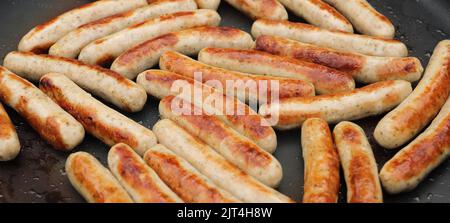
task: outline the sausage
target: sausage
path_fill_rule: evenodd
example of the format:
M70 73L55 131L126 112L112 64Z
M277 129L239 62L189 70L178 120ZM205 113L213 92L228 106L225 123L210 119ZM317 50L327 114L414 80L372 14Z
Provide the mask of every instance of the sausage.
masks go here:
M20 144L18 136L16 130L13 125L11 121L2 104L0 102L0 161L8 161L12 160L19 154L20 150Z
M410 140L429 124L439 111L450 93L450 40L446 40L439 43L435 49L425 73L422 79L409 97L395 109L385 116L378 124L374 132L375 140L382 146L389 149L397 148Z
M147 5L146 0L127 0L111 1L105 0L107 1L97 1L79 7L69 11L53 19L34 28L25 35L20 41L18 47L19 51L29 51L37 53L43 53L51 46L62 37L71 31L84 24L112 15L123 12L146 5Z
M90 203L133 203L133 201L126 191L114 177L108 169L104 167L95 157L85 152L78 152L70 155L67 159L65 165L65 169L68 177L73 187Z
M353 33L353 27L351 23L341 14L335 9L321 0L279 0L279 2L298 16L302 17L309 23L322 28L326 29L346 32Z
M109 168L113 174L120 183L128 192L135 202L140 203L184 203L159 177L154 170L147 166L143 159L137 154L128 145L120 143L111 148L108 154L108 164Z
M76 60L46 55L38 55L30 53L16 52L11 52L6 57L4 61L4 66L21 76L32 81L38 81L45 74L54 72L64 74L81 87L87 91L103 99L128 112L136 112L141 110L146 103L147 97L145 90L133 82L125 78L116 72L96 66L88 65L82 63Z
M408 145L399 152L390 160L384 165L380 173L380 176L383 186L388 192L393 194L408 191L414 189L429 173L446 159L450 153L450 99L448 99L440 112L428 128Z
M336 203L338 199L338 194L340 185L339 166L339 156L333 144L333 141L330 130L326 121L318 118L312 118L305 121L301 129L301 142L304 161L304 188L303 203Z
M249 17L254 20L263 18L267 19L280 20L288 20L288 14L285 8L276 0L224 0L229 4Z
M350 91L355 88L355 82L348 74L323 66L290 58L278 56L254 50L222 49L216 48L207 48L200 51L198 58L199 61L209 65L237 71L260 75L276 76L303 80L308 82L313 83L317 94L327 94Z
M411 83L400 80L380 82L363 87L350 92L330 95L324 95L313 97L303 97L282 99L277 103L271 105L265 104L260 107L259 113L265 117L279 115L279 120L277 128L282 129L291 129L300 126L306 119L314 117L321 118L332 124L347 120L355 120L383 113L390 110L402 102L412 91Z
M392 39L395 34L395 28L391 21L386 17L377 11L365 0L323 0L332 5L344 15L353 25L357 31L363 34L380 37Z
M189 101L198 107L202 107L209 114L214 115L236 131L252 140L263 149L270 153L275 152L277 145L277 137L273 128L266 124L265 120L256 112L250 107L234 98L227 97L214 88L189 78L170 72L158 70L150 70L140 74L137 79L137 83L145 88L149 94L161 99L170 95L174 95ZM171 88L182 82L181 86L191 89L187 94L181 94ZM195 92L201 92L202 98L195 99ZM208 103L208 101L221 101L223 104L212 103Z
M182 54L189 55L197 55L200 50L206 47L212 47L248 49L252 48L254 44L252 37L247 33L238 29L226 27L198 27L168 34L147 41L121 54L112 64L111 69L133 80L140 73L158 64L160 56L167 51L176 51Z
M159 144L149 149L145 154L144 160L161 178L167 185L185 201L188 203L240 203L240 201L232 195L217 186L210 180L198 171L184 159L172 152L163 145Z
M121 31L99 39L89 44L81 50L78 59L86 63L91 64L105 65L112 62L120 55L133 47L150 39L172 32L200 26L215 26L219 25L221 19L219 14L215 11L206 9L199 9L201 10L179 12L165 15L134 25Z
M226 125L216 117L207 115L203 109L195 106L190 103L175 96L169 96L161 100L159 107L159 111L162 118L166 118L171 120L181 127L182 127L193 136L198 138L214 149L229 161L251 176L270 187L276 187L280 182L282 178L282 171L281 164L272 156L247 138L242 136L231 128Z
M357 81L364 83L373 83L386 80L399 79L414 82L420 79L423 71L423 67L418 59L413 57L407 57L403 58L397 57L386 57L370 56L362 54L335 50L331 48L317 46L288 39L282 37L272 36L263 36L257 37L256 44L256 49L277 55L289 57L326 66L344 72L351 74Z
M98 20L96 20L81 26L75 29L57 41L49 50L49 54L62 57L72 58L76 58L82 49L90 43L96 40L124 29L130 26L165 14L197 9L197 6L194 0L171 0L167 1L158 1L146 6L122 13L114 15Z
M155 124L153 129L160 143L178 155L186 160L198 170L218 186L227 191L244 202L253 203L289 203L293 202L291 199L275 190L261 183L252 177L246 174L234 165L230 163L211 148L198 139L194 137L173 122L167 119L163 119Z
M333 133L334 138L344 172L347 189L347 203L383 203L383 196L379 178L377 164L374 157L372 149L364 132L358 125L350 122L342 122L335 126Z
M252 35L256 38L262 35L272 35L284 37L302 42L335 49L340 51L361 53L362 54L374 56L403 57L408 56L408 50L405 44L399 41L390 39L347 33L322 29L311 25L300 23L284 21L258 20L252 25Z
M42 138L58 150L69 151L81 143L84 138L85 132L82 125L66 112L62 109L34 85L11 72L5 68L0 66L0 99L19 113Z
M199 8L204 9L208 9L217 10L219 6L221 1L219 0L195 0Z
M315 91L314 87L311 83L301 80L276 77L264 77L237 72L211 66L201 63L181 54L172 51L168 51L161 56L160 61L160 67L161 69L177 73L194 79L196 73L200 73L202 78L202 82L213 87L219 88L210 82L220 82L219 90L227 93L226 96L234 95L235 91L237 91L237 97L244 102L245 100L254 102L258 100L258 95L267 93L258 90L264 87L263 82L267 83L267 89L262 89L263 90L267 90L268 98L271 98L271 88L273 88L271 81L276 81L279 85L279 98L285 98L299 96L311 96L315 95ZM233 81L234 86L227 85L227 82Z
M112 146L118 143L124 143L130 146L142 156L148 148L156 144L156 138L152 131L139 124L127 117L101 103L79 87L64 75L55 73L51 73L42 77L40 83L40 89L80 122L88 132L108 145Z

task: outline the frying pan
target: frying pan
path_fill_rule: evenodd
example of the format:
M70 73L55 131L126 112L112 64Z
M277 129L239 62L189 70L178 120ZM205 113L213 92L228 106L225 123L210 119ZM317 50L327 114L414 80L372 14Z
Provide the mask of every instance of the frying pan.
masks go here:
M21 154L13 161L0 164L0 202L84 202L83 198L73 189L68 180L64 168L65 159L69 154L53 150L37 133L12 109L6 108L18 132L22 147ZM392 20L397 29L396 38L406 43L410 51L410 55L420 58L425 67L436 44L441 40L450 38L450 0L398 0L394 1L386 0L369 0L371 4L381 12ZM86 0L1 0L0 5L0 56L2 60L7 53L16 49L20 38L33 27L77 6L90 2ZM282 164L284 171L284 177L279 189L283 193L300 202L303 191L303 162L300 145L300 130L291 131L277 132L279 145L275 155ZM385 202L450 202L450 160L447 160L430 174L416 189L410 192L395 196L385 194ZM373 137L373 131L381 116L360 120L355 123L363 127L372 145L379 168L390 158L394 155L396 151L387 151L378 146ZM249 32L252 21L223 2L218 10L223 20L221 25L236 27ZM144 110L135 114L124 114L150 129L159 118L157 109L158 101L150 98ZM107 152L109 148L98 140L88 135L84 141L76 150L86 151L92 154L106 164ZM345 182L341 183L340 202L345 202ZM303 22L300 18L290 15L290 20Z

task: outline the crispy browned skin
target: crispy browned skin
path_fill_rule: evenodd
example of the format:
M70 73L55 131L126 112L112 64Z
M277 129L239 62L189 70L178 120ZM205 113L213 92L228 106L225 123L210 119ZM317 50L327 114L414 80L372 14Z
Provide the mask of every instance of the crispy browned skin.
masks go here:
M144 159L149 166L158 174L165 183L187 203L230 203L241 202L214 185L185 161L180 157L173 153L168 152L168 150L164 152L159 149L151 149L145 153ZM154 147L163 147L161 144Z
M257 38L255 48L258 50L265 51L277 55L285 56L322 65L342 71L353 75L359 72L361 72L367 62L366 56L361 54L334 50L332 49L309 44L306 44L280 37L263 35ZM390 76L395 74L396 77L401 77L414 72L418 72L423 69L417 65L416 58L408 57L406 58L397 58L387 65L382 67L374 72L381 79L387 80Z
M191 115L181 114L180 116L185 120L192 126L200 131L198 134L210 137L212 137L221 141L224 140L236 140L231 138L228 132L219 131L223 124L219 122L220 121L213 116L201 115ZM250 165L261 167L268 165L270 161L270 156L266 153L261 153L259 150L255 149L256 144L236 144L233 150L236 156L243 156L246 161ZM170 109L171 105L175 98L175 96L169 96L160 101L160 105ZM199 108L185 101L183 103L188 103L191 108L191 111L198 110Z
M347 203L379 203L383 202L382 192L378 174L377 165L370 145L362 129L358 126L349 122L340 122L335 128L333 132L336 144L345 176L347 188Z
M0 104L0 140L11 136L15 130L13 132L14 127L11 122L11 121L4 108L2 104Z
M108 163L112 172L115 174L119 181L129 192L135 201L146 203L169 203L182 202L159 178L131 148L127 144L120 143L111 148L108 157Z
M288 17L287 11L284 8L278 1L274 0L224 0L239 10L244 13L248 16L253 19L265 18L270 19L287 19Z
M219 80L224 88L225 88L227 80L240 80L245 82L248 81L256 81L258 87L261 81L267 81L270 87L270 80L279 80L279 94L280 98L311 96L315 95L315 90L312 84L298 79L292 79L272 77L260 77L227 70L210 66L191 59L188 57L175 52L170 51L163 54L160 61L160 67L165 70L171 71L188 77L194 78L194 74L201 71L204 84L209 80ZM271 93L269 87L267 92L270 98ZM258 94L258 92L251 92L253 95Z
M14 109L35 129L37 133L49 143L56 149L61 150L67 150L67 146L64 142L63 138L61 135L60 126L53 116L51 116L44 120L41 120L39 115L33 112L28 107L28 99L25 97L20 97L19 101L15 104ZM8 75L9 78L13 79L18 82L22 85L24 89L36 90L39 91L33 84L22 78L16 75ZM5 102L9 102L13 100L12 96L12 92L6 88L0 87L0 100ZM9 73L5 68L0 66L0 83L3 78L6 78L5 74L2 72Z
M445 161L450 154L450 100L449 98L438 115L427 129L408 145L399 152L390 160L384 165L380 173L380 177L384 187L389 193L398 193L414 189L430 172L440 164Z
M221 58L229 59L243 63L248 64L248 66L254 66L255 68L260 65L274 69L274 74L278 68L279 69L298 74L298 78L313 83L318 93L324 94L329 93L346 92L354 89L354 81L350 75L327 67L312 63L293 59L288 57L284 57L254 50L222 49L224 48L207 48L201 51L206 54Z
M263 126L260 123L263 121L261 116L255 112L249 107L237 100L232 100L234 101L233 108L243 107L245 115L241 115L236 112L233 112L233 115L229 115L228 116L224 108L223 113L227 116L227 121L230 121L233 125L243 126L243 129L248 130L245 134L251 134L249 138L256 139L260 139L264 138L269 137L274 134L273 129L269 127ZM174 73L161 71L151 70L145 73L145 79L150 82L157 84L161 87L160 92L166 92L170 94L159 95L159 100L173 93L167 92L165 89L169 90L177 80L185 81L193 87L195 83L193 79ZM215 89L205 85L201 86L205 89L210 89L211 92L216 92Z
M305 165L304 180L304 188L303 203L337 203L340 182L339 179L339 159L338 154L334 146L331 133L327 123L321 119L313 118L315 119L309 119L303 124L302 129L301 138L304 161Z
M107 124L99 120L99 117L95 108L80 106L67 100L58 87L54 86L51 80L47 78L42 78L40 82L40 89L46 93L50 97L60 106L69 113L73 115L75 119L79 121L87 131L99 138L105 142L122 142L132 147L137 147L138 145L137 139L129 132L123 129L119 128L114 128Z
M101 165L99 161L90 154L83 152L78 152L69 156L66 162L66 171L70 181L75 188L88 202L95 203L131 203L133 202L127 193L107 169Z

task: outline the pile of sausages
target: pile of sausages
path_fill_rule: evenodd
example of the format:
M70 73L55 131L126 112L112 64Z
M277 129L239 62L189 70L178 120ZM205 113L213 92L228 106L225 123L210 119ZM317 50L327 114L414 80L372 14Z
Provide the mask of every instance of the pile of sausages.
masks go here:
M93 156L84 152L72 153L66 161L66 170L71 183L88 202L294 202L290 198L275 190L282 179L282 166L272 154L277 148L277 137L273 128L262 123L276 111L280 121L274 127L281 130L301 127L301 141L305 166L303 201L310 203L337 202L340 183L339 171L342 166L347 187L347 202L383 202L382 186L388 193L399 193L413 189L450 154L450 40L443 40L436 48L425 72L418 58L408 57L406 45L394 39L395 29L391 22L363 0L224 0L254 20L251 35L238 29L219 26L222 17L216 12L221 0L101 0L71 10L33 29L21 39L17 51L9 53L0 67L0 100L15 110L56 150L71 151L82 142L86 131L111 147L107 169ZM377 125L373 136L379 144L388 149L403 147L379 172L371 147L363 130L351 121L389 112ZM223 86L229 81L278 81L280 101L267 103L259 97L259 90L237 92L237 97L225 96L229 89L212 84L215 80ZM17 132L0 103L0 162L14 159L21 150ZM140 112L147 101L147 95L160 99L159 110L162 119L150 130L117 111ZM242 115L227 113L225 106L196 100L195 90L204 96L244 109ZM311 24L290 22L285 7ZM173 103L192 109L193 114L180 114L173 109ZM263 103L257 112L245 103L253 100ZM194 90L189 92L173 91L175 85ZM421 80L414 91L410 83ZM194 79L197 72L202 72L202 80ZM355 89L355 81L366 86ZM337 124L332 132L328 124ZM197 61L187 56L198 56ZM159 64L159 70L151 69ZM30 82L38 82L38 88Z

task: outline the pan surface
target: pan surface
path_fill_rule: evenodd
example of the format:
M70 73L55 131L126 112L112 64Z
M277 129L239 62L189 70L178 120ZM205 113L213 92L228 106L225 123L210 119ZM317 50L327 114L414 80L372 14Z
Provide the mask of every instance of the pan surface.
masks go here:
M0 164L0 202L84 202L83 198L71 187L64 170L65 159L69 154L53 150L37 133L12 109L6 108L18 132L22 147L21 154L13 161ZM370 0L369 2L382 13L391 19L397 29L396 38L406 43L410 51L410 55L420 58L425 67L436 44L441 40L450 38L450 0L399 0L395 1L383 0ZM33 27L77 6L90 2L86 0L1 0L0 5L0 56L2 60L7 53L16 49L20 38ZM284 170L284 177L279 189L283 193L300 202L303 191L303 162L300 145L300 134L298 130L283 132L277 132L279 146L275 155L280 161ZM450 202L450 159L434 170L414 191L394 196L385 194L385 202ZM373 148L379 168L397 151L387 151L378 146L373 139L373 130L381 117L373 117L355 122L362 126L368 136ZM222 3L219 9L223 26L233 26L249 32L252 21L225 3ZM159 118L157 109L158 101L150 98L143 112L135 114L125 114L150 129ZM87 135L83 143L77 147L75 151L86 151L91 153L105 164L108 147L95 138ZM345 203L345 183L342 181L340 201ZM302 21L302 20L290 14L290 21Z

